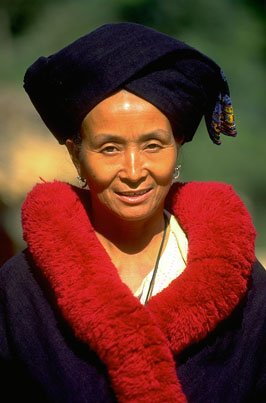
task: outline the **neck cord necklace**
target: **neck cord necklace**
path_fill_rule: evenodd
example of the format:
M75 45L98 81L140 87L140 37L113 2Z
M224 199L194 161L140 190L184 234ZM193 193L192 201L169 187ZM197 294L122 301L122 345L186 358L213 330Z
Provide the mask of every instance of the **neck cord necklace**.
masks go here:
M159 262L161 254L163 248L164 242L166 236L166 232L168 221L168 219L164 213L164 230L162 239L161 243L157 257L155 265L153 272L152 278L150 282L149 288L147 293L144 305L146 305L148 301L152 294L154 286L156 276L158 269Z

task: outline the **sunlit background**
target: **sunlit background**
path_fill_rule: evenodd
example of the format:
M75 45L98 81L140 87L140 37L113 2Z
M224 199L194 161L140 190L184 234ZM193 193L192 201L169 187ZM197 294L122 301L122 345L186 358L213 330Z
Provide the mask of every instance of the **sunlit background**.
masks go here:
M22 86L25 70L40 56L48 56L82 35L105 23L127 21L141 23L155 28L182 40L204 52L221 65L229 81L238 131L237 139L224 138L222 146L216 146L209 140L203 121L193 141L184 146L179 161L182 165L181 180L222 181L231 184L244 201L251 214L258 233L256 248L258 258L266 264L266 116L266 13L265 0L85 0L0 0L0 142L0 213L1 219L0 238L1 246L0 263L25 247L22 237L20 221L20 207L27 193L42 177L45 181L56 179L77 184L76 175L64 146L59 146L33 108Z

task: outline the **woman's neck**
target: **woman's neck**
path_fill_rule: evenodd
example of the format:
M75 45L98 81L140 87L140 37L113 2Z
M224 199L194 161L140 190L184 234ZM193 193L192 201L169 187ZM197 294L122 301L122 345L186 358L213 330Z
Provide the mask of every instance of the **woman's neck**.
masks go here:
M155 262L162 240L165 223L163 209L158 210L152 217L143 218L142 220L124 220L109 213L101 209L97 215L97 209L92 209L93 213L92 222L99 240L109 255L112 261L116 267L122 281L130 288L133 293L137 290L145 276L153 269ZM164 245L168 242L166 238Z
M103 209L99 210L92 208L92 222L96 232L101 241L103 238L107 244L114 245L123 252L129 254L137 254L145 249L153 239L160 238L164 228L164 219L163 208L161 208L150 217L146 217L142 219L134 220L124 220L118 216L116 216L111 213L107 212Z

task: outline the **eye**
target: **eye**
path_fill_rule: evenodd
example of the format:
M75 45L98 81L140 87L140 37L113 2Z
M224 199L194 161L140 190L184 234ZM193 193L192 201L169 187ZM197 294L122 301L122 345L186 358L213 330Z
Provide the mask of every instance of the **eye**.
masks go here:
M109 145L111 146L107 146L105 147L100 151L108 154L116 153L115 152L119 151L117 147L113 146Z
M147 149L152 151L156 151L162 148L162 146L160 144L156 143L151 143L147 145L146 148Z

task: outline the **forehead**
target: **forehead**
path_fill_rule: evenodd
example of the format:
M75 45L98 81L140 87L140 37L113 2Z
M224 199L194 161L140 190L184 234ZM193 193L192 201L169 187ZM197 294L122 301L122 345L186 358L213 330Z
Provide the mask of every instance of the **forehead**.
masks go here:
M126 129L136 131L140 130L142 131L159 129L168 130L172 130L168 119L161 111L149 102L125 90L122 90L105 99L90 111L84 119L81 126L82 132L87 132L100 133Z

